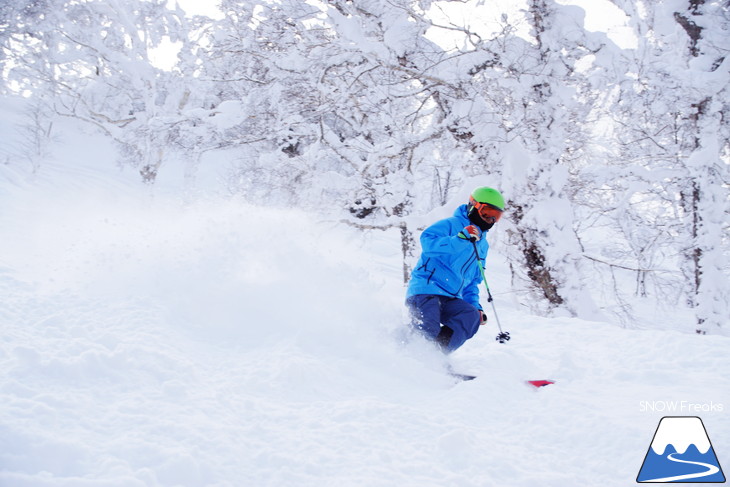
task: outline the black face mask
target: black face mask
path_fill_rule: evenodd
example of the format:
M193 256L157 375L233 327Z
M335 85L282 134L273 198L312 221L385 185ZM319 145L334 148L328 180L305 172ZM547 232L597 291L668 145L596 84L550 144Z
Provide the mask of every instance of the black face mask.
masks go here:
M482 231L486 231L492 228L495 222L489 223L485 222L478 213L475 208L471 208L468 212L468 217L470 222L478 226Z

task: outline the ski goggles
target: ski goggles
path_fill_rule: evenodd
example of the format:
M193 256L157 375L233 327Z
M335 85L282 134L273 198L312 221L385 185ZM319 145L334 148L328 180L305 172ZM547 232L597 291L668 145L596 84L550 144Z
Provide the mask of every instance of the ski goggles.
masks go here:
M496 223L500 218L503 212L503 210L495 206L488 203L484 203L478 202L472 197L470 197L470 202L471 206L475 209L481 218L487 223Z

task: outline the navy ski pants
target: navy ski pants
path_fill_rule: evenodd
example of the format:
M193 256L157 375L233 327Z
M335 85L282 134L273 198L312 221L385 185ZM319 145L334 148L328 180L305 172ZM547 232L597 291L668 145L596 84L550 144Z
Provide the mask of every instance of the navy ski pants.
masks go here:
M452 352L464 344L466 340L474 336L478 330L481 322L481 311L469 303L459 298L437 295L421 294L408 297L406 302L412 317L411 326L420 331L423 335L439 344L447 352Z

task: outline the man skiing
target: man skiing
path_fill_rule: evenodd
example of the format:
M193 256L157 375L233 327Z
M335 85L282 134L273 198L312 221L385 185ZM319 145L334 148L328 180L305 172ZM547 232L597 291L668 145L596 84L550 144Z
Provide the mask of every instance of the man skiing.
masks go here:
M410 281L407 292L406 302L412 317L411 325L429 339L434 341L447 353L453 352L474 335L487 319L479 302L479 284L483 278L477 258L485 259L489 246L484 235L500 218L505 206L504 198L499 191L489 187L479 187L472 192L468 204L459 205L452 217L438 221L424 230L420 238L422 253Z

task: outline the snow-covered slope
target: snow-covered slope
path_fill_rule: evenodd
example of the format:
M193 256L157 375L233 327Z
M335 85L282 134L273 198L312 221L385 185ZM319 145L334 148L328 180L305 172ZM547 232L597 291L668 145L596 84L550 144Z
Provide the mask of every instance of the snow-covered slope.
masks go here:
M11 165L0 166L0 326L0 487L88 486L501 486L632 486L661 415L701 415L722 465L730 465L730 361L727 337L698 336L658 330L629 330L612 324L528 315L512 297L507 266L495 244L487 262L502 324L514 337L508 344L496 344L494 320L450 359L456 370L478 374L478 380L456 384L445 372L442 356L418 340L402 343L403 316L399 237L395 231L366 233L295 210L262 208L220 197L184 199L171 190L139 188L133 175L66 162L46 165L33 177ZM711 410L646 411L647 402L681 401ZM524 385L523 379L557 378L558 384L537 390Z

